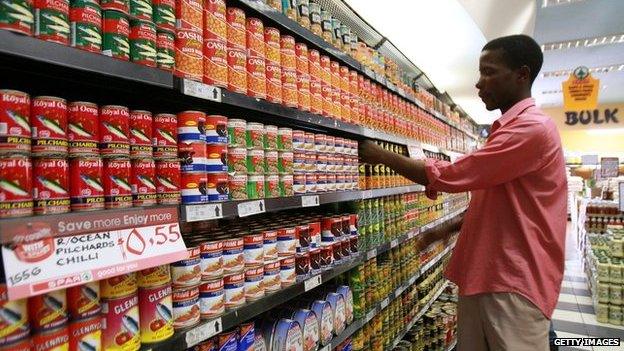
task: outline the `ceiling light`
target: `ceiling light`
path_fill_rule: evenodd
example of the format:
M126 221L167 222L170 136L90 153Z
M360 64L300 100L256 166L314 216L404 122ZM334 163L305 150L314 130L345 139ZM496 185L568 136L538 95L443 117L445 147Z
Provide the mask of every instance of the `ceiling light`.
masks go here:
M613 45L617 44L624 43L624 34L617 33L605 36L601 36L581 39L575 39L566 41L554 42L546 43L541 45L542 51L557 50L569 49L573 46L576 48L580 46L582 42L583 47L589 47L605 45Z
M613 71L620 71L624 70L624 64L614 64L616 65L602 66L589 68L589 71L596 74L609 73ZM546 78L560 77L565 76L569 76L573 71L573 69L565 69L567 70L547 71L541 73L541 77Z
M592 135L617 135L624 134L624 128L615 128L611 129L590 129L586 130L587 134Z
M577 2L585 1L587 0L543 0L542 4L542 8L561 5L566 5Z

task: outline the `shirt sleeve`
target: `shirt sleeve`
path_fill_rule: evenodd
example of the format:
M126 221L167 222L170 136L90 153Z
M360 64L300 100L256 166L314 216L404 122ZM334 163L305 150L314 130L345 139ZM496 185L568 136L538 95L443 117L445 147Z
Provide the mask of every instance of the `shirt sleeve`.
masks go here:
M493 133L484 147L473 153L462 157L453 163L430 159L425 160L425 170L429 184L427 188L427 195L434 198L436 192L442 192L455 193L490 188L510 181L523 175L537 170L543 166L544 149L550 142L546 137L546 130L542 123L534 121L515 121L513 128L503 128Z

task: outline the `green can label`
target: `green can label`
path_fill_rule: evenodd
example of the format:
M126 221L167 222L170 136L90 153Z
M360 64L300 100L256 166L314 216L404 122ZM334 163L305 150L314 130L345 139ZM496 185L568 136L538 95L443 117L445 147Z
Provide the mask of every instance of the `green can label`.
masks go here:
M157 30L157 39L156 43L157 49L157 66L162 69L172 71L175 64L175 49L174 45L175 39L175 35L166 31Z
M126 15L117 11L105 10L107 11L103 11L103 23L102 27L103 35L103 49L102 53L105 55L128 61L130 56L129 34L130 32L129 23Z
M175 32L175 0L152 0L153 12L153 20L159 30L164 30L172 32Z
M156 49L156 29L154 24L150 22L142 20L136 20L131 20L130 37L130 51L131 61L140 64L153 67L156 67L156 58L157 54Z
M121 12L127 15L129 12L129 0L101 0L101 2L100 2L102 10L112 10L116 11Z
M70 12L71 36L71 46L93 52L100 52L102 47L101 25L102 21L100 8L97 2L77 0L72 2Z
M34 23L34 16L32 11L33 7L32 1L28 0L0 0L0 29L8 30L27 35L32 35Z
M134 19L138 19L152 22L152 16L153 10L151 1L147 0L130 0L129 6L130 12L130 17Z
M35 3L35 36L40 39L65 45L69 44L70 31L69 20L69 0L37 0Z

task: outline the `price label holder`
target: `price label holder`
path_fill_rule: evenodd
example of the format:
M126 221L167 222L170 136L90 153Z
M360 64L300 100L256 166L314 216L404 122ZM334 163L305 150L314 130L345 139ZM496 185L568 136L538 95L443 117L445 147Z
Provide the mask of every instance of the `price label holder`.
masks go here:
M262 213L266 212L265 201L263 200L254 200L256 201L251 201L240 203L238 205L238 213L239 217L244 217Z
M366 316L366 322L368 322L373 319L376 314L377 314L377 310L376 309L372 309L374 310L369 311Z
M210 220L223 218L223 213L222 204L209 204L187 205L185 207L185 218L186 222L192 222L204 220Z
M202 324L186 332L186 340L187 348L192 347L210 338L215 335L219 334L222 330L222 322L221 317L213 320L205 322Z
M302 207L312 207L319 206L320 204L319 196L317 195L313 195L309 196L302 196L301 199L302 203Z
M367 256L367 260L369 260L377 256L377 249L372 249L374 250L369 250L367 253L366 258Z
M426 158L426 156L423 149L421 145L413 144L408 144L408 151L410 158L414 159L421 160Z
M218 102L222 102L222 95L221 88L209 85L199 82L187 79L182 79L182 93L186 95L196 97L202 99Z
M383 309L387 307L389 303L389 298L384 299L381 303L381 309Z
M417 277L416 275L412 277L411 277L408 282L408 285L410 285L414 284L415 280L416 282Z
M322 283L322 277L321 275L317 275L309 279L304 282L304 291L306 292L315 288L321 285Z
M373 197L373 193L372 190L364 190L366 191L362 191L362 199L369 199Z
M392 239L390 246L392 248L396 248L394 247L398 246L398 239L394 239L393 241Z

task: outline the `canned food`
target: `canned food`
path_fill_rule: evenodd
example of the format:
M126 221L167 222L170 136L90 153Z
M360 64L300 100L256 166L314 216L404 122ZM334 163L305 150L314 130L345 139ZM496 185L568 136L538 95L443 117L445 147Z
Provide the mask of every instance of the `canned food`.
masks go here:
M172 298L173 316L173 325L174 329L184 329L195 325L199 323L200 318L199 291L198 287L192 287L190 288L177 290L173 290Z
M296 268L295 270L296 265L295 256L284 257L280 259L280 267L281 287L283 288L291 285L296 282Z
M304 160L304 167L305 172L316 172L316 170L317 156L315 152L305 152L307 153L303 154Z
M207 176L207 184L208 202L214 202L225 201L229 200L228 175L227 173L209 173Z
M243 236L243 245L245 266L252 267L264 264L264 238L262 233L258 233L256 234L249 234Z
M238 273L243 271L245 265L244 246L244 242L243 238L228 238L223 240L223 260L224 274L231 274Z
M130 22L130 32L129 36L130 44L130 57L132 62L151 67L156 67L157 52L156 45L157 36L156 27L151 20L131 19ZM139 0L131 0L131 4L139 1L144 4L149 3L150 7L149 14L151 18L151 1Z
M202 272L201 277L203 281L221 278L223 275L223 242L219 240L215 241L205 242L200 245L200 256L201 260L200 264Z
M293 175L280 175L279 185L280 193L280 197L287 197L292 196L294 195L294 191L293 186L294 179Z
M345 301L342 295L335 293L327 293L326 299L330 304L332 309L334 324L334 332L338 335L344 331L346 323L346 310Z
M301 152L305 152L306 147L305 144L306 144L305 139L305 132L299 130L296 130L292 131L292 146L295 151Z
M100 108L100 122L99 127L101 154L104 156L128 156L130 148L129 141L129 123L130 115L127 107L119 106L115 106L107 105Z
M171 337L174 332L173 326L172 299L172 289L169 283L161 286L149 288L143 288L139 289L140 330L141 343L153 343L165 340Z
M103 209L105 204L103 181L103 164L101 158L71 158L69 168L72 187L70 187L71 207L72 211L79 211Z
M205 146L206 150L207 161L206 166L206 171L209 173L214 173L227 172L228 170L227 159L228 161L228 150L226 144L209 144Z
M279 179L279 175L273 174L274 175L269 175L265 176L265 183L264 187L265 191L265 194L264 194L266 198L273 198L280 197Z
M35 214L41 214L64 213L69 212L70 208L69 181L69 172L66 158L39 158L34 160L34 165L33 176L35 180L32 190L33 191L34 207Z
M0 90L0 124L4 126L0 131L0 152L5 153L30 153L31 147L31 137L32 133L30 123L30 113L31 107L29 95L20 91L12 90ZM13 2L14 6L18 7L23 4ZM0 18L0 28L3 22Z
M264 271L264 266L262 262L261 265L257 267L246 268L245 273L245 289L244 287L246 301L255 301L265 296L265 290L263 285Z
M105 208L126 208L132 206L132 188L130 183L131 173L131 164L129 159L122 158L120 159L105 159L103 170L103 183L105 202Z
M300 174L295 174L293 177L293 191L295 195L299 195L307 193L306 192L306 174L304 173L298 173Z
M266 89L267 93L266 96L267 101L274 103L280 104L283 102L282 95L282 82L281 65L273 63L267 59L266 64Z
M336 175L334 174L329 173L328 175L327 173L327 182L326 187L327 191L332 192L337 190L336 177Z
M228 141L228 121L227 117L218 115L207 115L206 118L205 132L206 136L206 143L222 144L226 144Z
M248 122L246 128L246 147L249 149L264 150L264 144L265 134L264 125L260 123Z
M303 350L303 335L301 327L298 322L288 319L281 319L275 324L273 344L276 350Z
M102 54L107 56L126 61L129 61L130 57L130 44L129 40L130 30L130 24L127 15L127 7L125 13L120 11L107 8L105 1L101 2L102 10L102 32L103 36L102 47ZM127 0L116 0L125 2L126 7L127 5Z
M51 330L66 324L68 320L67 300L66 291L63 289L35 296L28 299L28 308L29 318L32 328L39 331Z
M200 300L200 310L202 319L210 319L222 315L225 311L225 306L224 283L222 278L217 278L219 279L202 283L199 288Z
M321 266L322 270L326 270L331 268L332 267L334 263L333 244L331 243L324 243L321 247Z
M262 167L263 171L263 173L270 174L276 174L279 172L278 161L278 152L276 151L265 151L264 154L264 163ZM252 152L257 150L251 150Z
M175 0L152 0L153 12L153 21L158 29L171 33L175 32L175 23L176 25L175 17L176 13L175 12L176 4Z
M99 155L99 150L98 146L99 138L98 122L99 116L97 105L89 102L71 102L68 108L68 129L69 151L69 156L88 156Z
M68 288L66 292L67 296L69 314L73 320L88 318L99 315L101 310L100 299L100 289L99 282L91 282L82 285Z
M296 263L296 267L295 268L298 281L302 281L310 277L311 269L311 265L310 256L308 252L304 252L306 253L301 253L296 255L295 259Z
M250 17L246 19L246 47L252 55L260 57L265 57L265 51L264 28L262 21L257 18Z
M188 142L192 143L199 142L206 142L206 114L199 111L185 111L177 114L178 126L178 140L182 142Z
M301 253L309 251L311 244L311 233L309 225L305 224L306 225L297 225L295 228L295 234L297 242L296 243L296 249L297 253Z
M14 1L10 3L4 3L2 6L2 10L0 13L0 29L7 30L26 35L31 36L33 33L34 18L33 13L33 4L32 0L21 0L17 1ZM7 4L11 4L14 6L7 6Z
M170 265L161 265L143 270L137 272L137 283L140 288L151 288L161 286L167 284L171 282Z
M228 119L227 123L228 133L227 131L228 139L228 145L232 147L241 147L243 148L247 146L246 137L247 122L243 120L239 119Z
M295 254L297 245L296 227L288 227L277 230L277 247L278 255L281 257L291 256Z
M264 198L265 194L265 179L264 175L249 175L247 183L247 194L249 199L255 199Z
M171 263L171 269L172 283L174 288L182 288L196 286L200 283L202 274L201 272L200 257L200 247L188 247L189 257L187 259Z
M176 31L175 44L175 67L173 71L176 76L201 82L203 74L203 39L201 29L182 29L178 28ZM187 0L177 0L175 4L182 3L187 3ZM200 13L198 21L202 22L202 17ZM176 11L181 11L177 5ZM189 13L197 11L190 10ZM201 2L199 11L201 12ZM185 8L191 8L190 6Z
M31 344L34 349L40 351L47 351L68 350L70 340L69 329L65 326L59 328L44 332L34 334L30 341ZM15 350L12 344L11 351Z
M353 312L354 304L353 299L353 295L352 291L350 287L345 285L342 285L337 288L337 293L343 296L345 303L345 318L346 324L352 324L354 317Z
M141 160L133 160L132 162L131 183L133 203L134 206L150 206L155 205L157 201L156 184L155 178L156 174L155 162L151 159L145 159Z
M279 65L281 62L280 33L278 29L273 27L264 27L264 38L266 54L266 57L268 61Z
M296 70L294 69L282 68L282 91L283 105L290 107L297 108L298 106L297 78Z
M227 87L228 72L227 59L227 54L226 39L210 39L204 38L204 44L203 48L204 58L204 68L203 83L224 87Z
M238 328L238 346L237 350L244 351L262 351L261 345L256 345L255 341L256 337L256 334L254 322L249 322L241 324Z
M41 156L50 155L67 155L68 148L67 131L67 106L65 100L57 97L40 96L33 99L32 104L30 125L32 126L32 136L33 140L32 151L33 155Z
M129 122L130 134L130 157L152 157L152 127L153 121L151 112L140 110L134 110L130 112Z
M57 1L44 0L34 1L35 27L35 37L46 41L53 42L65 45L69 44L70 27L68 22L69 14L69 0Z
M224 275L225 305L226 309L230 310L239 307L246 302L244 289L245 281L245 273L234 273L236 274Z
M302 328L303 338L303 350L308 351L317 350L319 345L320 336L319 325L319 321L316 315L313 311L306 309L298 309L293 313L292 318L293 320L297 321Z
M280 50L282 66L284 68L296 70L296 65L295 40L293 36L287 35L281 35L280 40Z
M272 261L266 262L265 261L264 268L263 282L262 284L264 288L266 293L269 293L281 290L281 275L280 271L281 267L281 264L279 260Z
M201 142L186 143L182 142L178 144L178 153L181 163L181 170L184 172L205 172L208 164L208 153L207 144Z
M265 262L269 261L273 261L278 258L277 241L277 231L273 230L266 230L263 232L264 260Z
M70 46L88 51L100 53L102 47L101 28L101 10L98 2L92 1L70 1L71 5L69 15L71 37Z
M248 176L245 174L234 174L236 175L229 174L228 176L229 182L230 200L248 200L247 190L247 186Z
M323 218L322 223L322 242L333 242L337 240L342 236L342 217L338 216L333 217L327 217Z
M334 330L334 320L333 315L332 308L331 304L327 301L321 300L317 300L311 303L310 309L314 311L319 321L320 331L320 341L321 345L326 345L330 343L332 339Z
M180 186L181 182L180 163L176 161L171 161L164 160L155 162L156 170L156 180L157 202L160 204L180 204Z
M27 299L23 299L8 301L6 284L2 284L0 287L0 307L4 311L11 311L14 318L5 321L0 328L0 349L6 345L15 343L22 339L27 338L30 333ZM26 350L31 351L28 347Z
M314 249L310 250L310 260L311 274L314 275L321 273L322 268L321 263L321 251L319 247L318 249Z
M140 0L129 0L129 14L132 18L152 22L153 19L152 16L153 11L152 6L152 1Z
M233 330L226 332L222 333L216 337L217 341L217 350L232 350L237 349L238 345L237 330L233 328Z
M136 293L138 286L137 281L137 277L136 273L128 273L106 279L100 280L100 294L103 299L117 299L121 297L125 297Z
M316 220L315 220L308 223L310 230L311 243L311 247L314 248L320 247L321 243L321 222Z
M102 301L103 322L102 345L105 350L138 350L140 346L140 330L139 307L139 299L136 293L131 294L133 295L121 298Z
M339 241L334 241L332 244L333 260L334 264L341 264L343 258L343 252L342 243Z
M244 49L237 49L228 47L227 49L228 81L228 85L227 86L228 90L238 93L245 94L247 91L247 55Z
M156 59L157 67L164 70L169 71L173 71L175 64L175 40L176 36L171 32L158 28L156 34Z
M227 39L228 47L233 48L244 49L246 46L246 17L245 13L242 9L234 7L227 7L226 10L227 32Z
M204 203L208 202L208 190L207 185L208 181L206 173L196 172L195 173L181 172L181 199L183 204Z
M152 139L153 149L153 156L157 159L166 159L177 158L177 119L175 115L171 114L162 113L154 116L153 121L153 135Z
M253 97L262 99L266 99L266 65L264 57L258 56L252 56L252 54L248 54L246 58L247 87L247 95Z
M226 4L224 0L214 0L204 3L204 25L203 29L205 38L210 39L226 40L227 36Z
M278 171L281 174L291 174L293 173L295 169L294 160L294 154L291 152L283 151L285 152L280 151L279 153L278 151L278 161L277 165Z
M100 0L100 2L102 10L113 10L127 15L129 12L129 0Z
M79 350L84 349L100 351L101 350L102 328L102 321L101 317L97 316L91 318L73 321L69 326L69 350Z

